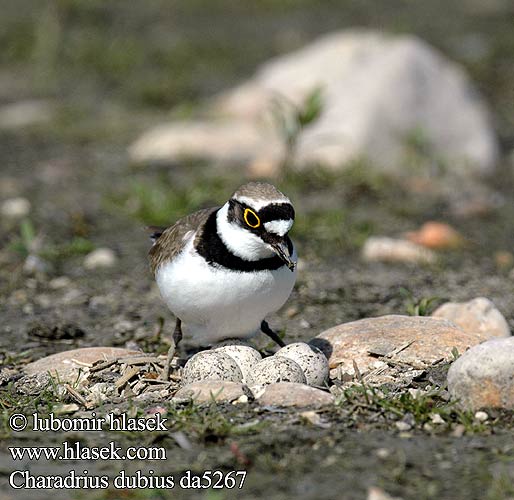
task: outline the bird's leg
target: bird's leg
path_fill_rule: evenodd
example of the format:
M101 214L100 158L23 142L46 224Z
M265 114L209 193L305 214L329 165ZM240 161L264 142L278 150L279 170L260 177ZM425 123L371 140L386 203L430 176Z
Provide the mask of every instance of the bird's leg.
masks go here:
M276 343L281 347L283 347L286 345L276 332L273 331L265 320L262 320L260 328L262 332L266 334L268 336Z
M175 327L172 338L171 344L167 355L167 359L164 366L159 378L167 381L169 378L170 367L178 345L182 338L181 320L177 317Z

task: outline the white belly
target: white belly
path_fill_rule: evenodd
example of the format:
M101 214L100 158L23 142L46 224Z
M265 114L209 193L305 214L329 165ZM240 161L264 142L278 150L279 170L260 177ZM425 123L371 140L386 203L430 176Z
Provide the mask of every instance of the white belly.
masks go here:
M209 266L194 250L191 238L183 252L170 263L162 265L157 272L156 280L162 296L171 311L183 321L183 332L188 339L198 344L207 344L226 338L247 337L253 334L260 328L260 324L266 315L277 310L285 303L291 292L296 279L296 271L292 272L285 266L275 271L239 272Z

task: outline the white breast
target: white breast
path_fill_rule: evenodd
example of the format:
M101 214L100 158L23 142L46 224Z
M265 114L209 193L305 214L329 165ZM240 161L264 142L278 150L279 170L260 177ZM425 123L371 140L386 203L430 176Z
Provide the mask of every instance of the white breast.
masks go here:
M247 337L256 332L265 316L279 309L289 297L296 279L296 272L291 272L286 266L274 271L240 272L209 266L203 258L197 254L193 246L193 236L182 252L172 262L162 265L157 272L156 280L162 296L171 311L183 321L183 334L195 343L205 344L232 337Z

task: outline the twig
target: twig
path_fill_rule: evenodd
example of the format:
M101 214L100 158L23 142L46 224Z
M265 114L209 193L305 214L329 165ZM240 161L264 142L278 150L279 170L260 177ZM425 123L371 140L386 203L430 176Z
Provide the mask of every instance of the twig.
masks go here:
M125 372L115 383L115 388L119 389L123 388L131 378L138 374L141 370L141 368L135 367L131 367L133 368L128 368Z
M88 403L87 402L83 396L81 395L74 389L68 384L65 384L64 386L69 395L77 402L85 407L86 407Z

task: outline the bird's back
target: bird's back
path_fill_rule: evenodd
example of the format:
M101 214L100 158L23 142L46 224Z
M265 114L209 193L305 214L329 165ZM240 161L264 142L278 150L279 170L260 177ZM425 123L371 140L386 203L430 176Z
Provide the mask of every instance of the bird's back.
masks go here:
M173 225L163 230L161 234L154 233L154 243L149 252L151 268L154 273L163 262L170 262L180 253L184 246L186 237L190 232L194 232L204 225L210 215L220 207L213 207L199 210L180 219Z

